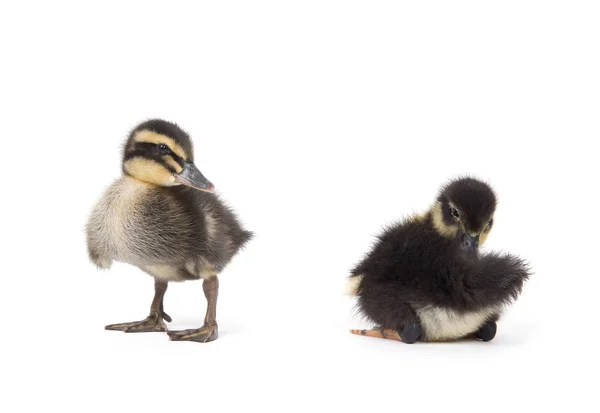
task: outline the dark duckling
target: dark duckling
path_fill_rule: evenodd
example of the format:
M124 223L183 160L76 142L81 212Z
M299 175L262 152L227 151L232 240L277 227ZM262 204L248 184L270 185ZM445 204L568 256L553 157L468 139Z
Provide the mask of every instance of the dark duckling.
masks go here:
M348 286L358 298L358 309L381 328L397 331L403 342L452 340L474 335L484 341L492 340L496 333L498 319L507 305L517 298L530 274L524 260L508 254L480 253L479 248L491 231L497 199L489 185L476 179L467 177L453 180L442 188L433 207L425 214L411 218L387 228L379 237L371 252L352 270Z

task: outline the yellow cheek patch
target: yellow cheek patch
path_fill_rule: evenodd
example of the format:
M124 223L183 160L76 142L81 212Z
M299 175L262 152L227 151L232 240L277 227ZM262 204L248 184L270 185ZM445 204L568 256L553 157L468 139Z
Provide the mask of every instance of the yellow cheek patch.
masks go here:
M437 201L431 209L432 219L434 227L439 234L446 237L455 237L457 233L458 228L453 226L449 226L444 222L443 217L441 206L442 205Z
M489 234L491 231L492 227L491 227L486 224L486 225L480 232L480 245L482 245L485 241L489 235ZM490 216L490 220L493 220L493 215L491 218Z
M490 231L483 231L480 235L479 244L482 245L486 240L488 236Z
M183 169L180 164L175 161L170 155L167 155L162 158L167 164L174 168L175 172L179 174L180 173L181 173Z
M125 162L124 167L125 171L132 177L141 181L161 186L170 186L177 185L172 174L169 170L159 163L145 158L137 157Z
M164 144L168 146L176 155L182 158L187 161L188 160L188 156L180 145L171 138L161 134L148 130L143 130L135 134L134 139L137 142L149 143L158 144Z

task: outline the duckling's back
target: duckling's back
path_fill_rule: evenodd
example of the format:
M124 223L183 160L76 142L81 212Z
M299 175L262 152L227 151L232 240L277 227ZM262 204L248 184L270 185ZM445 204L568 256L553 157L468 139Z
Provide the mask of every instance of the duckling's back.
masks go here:
M418 291L422 294L430 296L436 294L439 290L440 284L447 275L446 267L455 260L451 259L456 249L453 242L438 235L430 223L428 217L415 217L387 228L377 241L370 253L352 270L352 275L362 278L361 289L370 288L372 284L383 285L394 288L399 291Z

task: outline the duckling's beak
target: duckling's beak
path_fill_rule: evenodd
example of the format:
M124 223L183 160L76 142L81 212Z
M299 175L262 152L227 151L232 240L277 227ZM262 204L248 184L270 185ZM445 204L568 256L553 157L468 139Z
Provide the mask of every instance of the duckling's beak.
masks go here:
M189 162L184 162L183 170L178 174L174 174L175 181L184 185L197 189L201 191L210 192L214 192L214 185L206 178L202 174L193 163Z
M470 254L477 253L479 245L479 235L478 233L475 237L468 233L463 234L462 244L464 249Z

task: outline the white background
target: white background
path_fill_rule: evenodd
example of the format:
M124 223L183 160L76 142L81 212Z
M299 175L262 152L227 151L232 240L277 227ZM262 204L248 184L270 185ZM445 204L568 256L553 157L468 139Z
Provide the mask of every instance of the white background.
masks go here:
M520 411L553 407L597 412L597 379L598 355L598 151L600 96L600 14L597 2L519 1L495 2L362 2L352 1L152 3L106 2L93 6L78 2L3 2L0 23L1 200L2 352L1 411L328 411ZM210 344L170 342L165 334L127 334L103 330L105 324L145 318L153 295L153 280L135 268L118 264L108 272L99 272L88 262L83 229L89 212L104 188L120 175L120 148L130 128L152 116L176 121L194 137L197 164L257 237L222 274L218 311L221 338ZM486 248L510 251L529 259L535 272L518 302L505 314L495 341L411 345L350 335L347 329L367 325L353 313L353 301L341 294L348 271L365 253L384 224L429 207L441 183L465 172L492 182L500 198L495 227ZM199 281L170 285L164 308L173 318L172 329L200 327L206 306Z

